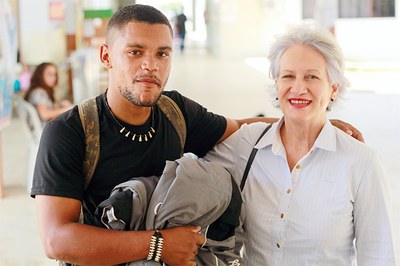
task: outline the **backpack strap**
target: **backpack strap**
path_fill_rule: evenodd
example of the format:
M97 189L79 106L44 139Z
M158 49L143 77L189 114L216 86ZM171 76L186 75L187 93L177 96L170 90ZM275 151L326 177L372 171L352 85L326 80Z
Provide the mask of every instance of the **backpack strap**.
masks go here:
M186 123L183 115L179 107L174 100L173 101L170 97L163 95L162 94L157 104L158 106L172 124L176 132L179 137L181 146L181 156L183 153L186 140L186 136L187 132L186 127Z
M240 186L240 190L243 191L248 175L251 165L253 161L258 150L257 148L253 147L245 168L243 176L241 182ZM255 146L257 145L260 140L267 132L270 128L271 128L272 124L269 124L266 128L261 134L254 145Z
M85 135L85 140L86 144L85 153L83 164L84 186L85 191L90 183L98 161L100 152L100 139L98 110L96 101L96 97L85 100L78 104L79 115L83 128Z

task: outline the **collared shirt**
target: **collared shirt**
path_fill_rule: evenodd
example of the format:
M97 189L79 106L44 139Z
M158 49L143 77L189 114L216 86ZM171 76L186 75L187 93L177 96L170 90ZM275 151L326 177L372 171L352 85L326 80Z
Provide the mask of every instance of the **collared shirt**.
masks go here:
M281 118L255 146L259 149L252 165L243 192L242 216L246 265L321 265L325 266L330 265L363 265L383 266L396 265L394 251L393 236L391 224L388 189L379 153L366 145L356 140L334 127L327 121L310 151L298 161L292 171L289 169L285 150L280 137L279 130L283 122ZM239 184L251 151L256 141L267 125L263 123L242 126L240 130L218 145L204 159L219 163L228 169Z

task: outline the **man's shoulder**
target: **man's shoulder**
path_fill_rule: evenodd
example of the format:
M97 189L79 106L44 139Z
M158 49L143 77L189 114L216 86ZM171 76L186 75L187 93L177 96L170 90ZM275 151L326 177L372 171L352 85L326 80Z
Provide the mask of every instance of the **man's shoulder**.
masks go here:
M191 99L186 96L175 90L172 90L168 91L163 91L163 95L167 96L176 102L180 108L187 108L190 106L195 105L202 106L199 103Z
M175 90L171 90L167 91L163 91L162 94L169 97L175 101L176 101L182 98L185 98L182 94Z
M182 94L175 90L170 90L172 91L163 91L163 93L162 94L169 97L170 98L176 103L183 113L185 113L188 105L191 102L195 103L194 102L188 98L182 95Z
M77 116L79 118L78 106L76 105L72 107L72 108L65 112L59 115L51 121L59 123L59 122L64 123L70 123L75 121Z
M77 105L74 106L74 107L67 111L61 114L55 118L48 122L44 128L44 132L48 132L47 133L46 135L50 135L50 136L56 133L59 134L68 135L71 130L74 131L82 132L83 130L82 126L80 122L79 114Z

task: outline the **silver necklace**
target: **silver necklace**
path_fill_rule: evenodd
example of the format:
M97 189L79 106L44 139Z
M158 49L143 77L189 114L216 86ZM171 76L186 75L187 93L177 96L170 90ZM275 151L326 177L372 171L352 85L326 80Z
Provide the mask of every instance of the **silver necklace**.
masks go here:
M107 108L109 111L113 119L121 129L118 131L127 138L131 138L132 141L138 140L140 142L144 141L146 142L150 140L156 132L154 128L154 110L152 105L151 110L151 125L149 130L144 134L140 134L132 132L126 129L118 120L114 115L107 101L107 97L105 97L105 101Z

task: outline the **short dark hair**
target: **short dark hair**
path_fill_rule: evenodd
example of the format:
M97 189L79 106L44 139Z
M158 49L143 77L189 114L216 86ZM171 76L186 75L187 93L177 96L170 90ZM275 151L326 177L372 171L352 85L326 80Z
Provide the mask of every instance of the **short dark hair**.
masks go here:
M123 28L127 23L132 22L142 22L150 24L163 24L168 26L171 32L171 36L173 33L173 31L170 23L167 17L160 11L152 6L139 4L132 5L128 5L122 8L115 13L111 18L108 24L107 29L107 43L109 40L109 34L113 28L119 30Z

